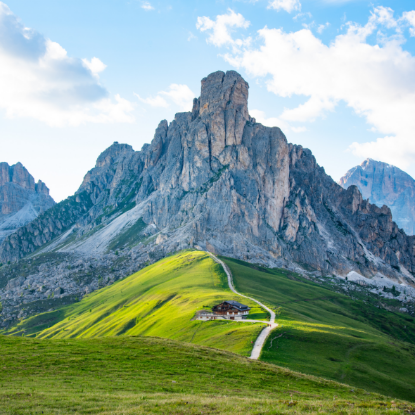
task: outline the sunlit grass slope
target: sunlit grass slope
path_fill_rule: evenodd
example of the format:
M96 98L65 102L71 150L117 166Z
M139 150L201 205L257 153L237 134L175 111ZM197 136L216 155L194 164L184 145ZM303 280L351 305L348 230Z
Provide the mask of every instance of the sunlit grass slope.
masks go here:
M89 339L40 339L0 336L0 413L5 414L165 414L301 414L331 413L342 414L387 414L394 415L415 412L415 406L401 401L396 401L333 382L297 373L265 363L251 360L232 353L176 341L149 337L112 337Z
M281 307L281 314L276 318L280 326L271 335L264 347L261 360L290 368L299 371L339 381L388 395L415 401L415 328L414 319L407 315L391 313L326 289L295 274L282 270L269 270L239 261L223 258L233 273L235 285L239 292L248 294L274 307Z
M249 355L254 341L264 325L260 323L248 323L217 321L208 322L192 321L196 311L228 299L242 300L229 290L223 269L206 254L198 251L187 251L166 258L113 285L97 291L85 297L79 302L52 312L41 314L22 322L7 334L35 335L40 338L80 338L128 335L156 336L200 344ZM261 310L253 302L244 301L252 307L252 313L260 314Z

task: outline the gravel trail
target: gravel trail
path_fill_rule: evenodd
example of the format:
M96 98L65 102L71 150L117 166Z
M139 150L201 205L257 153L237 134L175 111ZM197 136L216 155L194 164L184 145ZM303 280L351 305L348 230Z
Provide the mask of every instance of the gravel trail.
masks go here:
M273 329L274 329L279 325L275 321L275 312L256 299L241 294L237 292L233 284L231 271L230 270L223 261L222 261L213 254L207 251L205 252L210 255L213 260L218 263L222 266L227 276L229 286L232 292L242 297L247 298L255 302L270 313L270 322L262 322L269 325L265 328L264 328L257 338L253 347L250 358L256 360L259 358L261 352L267 338ZM257 320L238 320L244 322L250 322L254 321L257 322Z

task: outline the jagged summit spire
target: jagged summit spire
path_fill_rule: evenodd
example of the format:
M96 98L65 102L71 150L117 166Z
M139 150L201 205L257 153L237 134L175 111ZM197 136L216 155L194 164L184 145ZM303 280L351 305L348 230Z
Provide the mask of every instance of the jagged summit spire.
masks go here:
M200 98L194 100L192 115L192 119L201 118L206 125L210 125L210 129L212 145L212 155L216 157L228 145L235 145L241 144L243 131L246 123L250 118L248 111L248 92L249 86L247 82L243 79L241 75L234 71L217 71L209 75L201 81L201 94Z
M243 79L241 75L235 71L228 71L225 73L220 70L209 75L201 81L200 112L202 115L205 111L212 112L218 108L224 109L230 106L234 108L237 107L245 113L244 115L248 116L248 90L249 86L247 82Z

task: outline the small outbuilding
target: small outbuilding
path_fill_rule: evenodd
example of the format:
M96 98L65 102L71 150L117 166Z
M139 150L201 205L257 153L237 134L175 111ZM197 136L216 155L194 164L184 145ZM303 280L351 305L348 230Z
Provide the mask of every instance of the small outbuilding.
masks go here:
M225 301L213 307L211 312L206 310L202 310L198 312L195 318L198 320L205 320L203 321L212 320L241 320L249 314L250 309L248 306L235 301Z

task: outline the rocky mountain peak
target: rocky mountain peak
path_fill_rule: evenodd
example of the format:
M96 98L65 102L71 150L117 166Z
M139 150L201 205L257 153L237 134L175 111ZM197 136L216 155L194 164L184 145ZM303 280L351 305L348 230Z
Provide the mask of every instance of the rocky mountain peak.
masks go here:
M109 164L113 163L116 158L121 154L126 153L130 153L134 152L132 146L127 144L120 144L117 142L115 142L103 152L101 154L98 158L96 163L96 167L102 167Z
M0 245L0 262L16 261L36 251L38 257L53 252L66 259L63 267L71 285L74 280L68 267L80 255L91 264L103 257L101 264L108 270L123 265L122 275L129 275L143 265L172 252L193 247L271 267L287 267L309 275L345 276L354 273L370 279L386 279L415 287L415 237L409 237L393 222L389 209L373 205L363 198L357 183L345 190L333 181L317 163L310 150L288 143L280 129L265 127L248 116L248 85L238 73L231 71L213 73L202 80L200 98L195 100L192 112L178 113L171 122L161 121L150 144L135 152L130 145L115 143L99 156L95 167L88 172L78 192L29 224L7 237ZM389 175L391 169L375 167L374 181ZM360 179L369 182L369 172L359 165ZM72 286L74 293L85 293L85 286ZM43 274L35 277L44 280Z
M33 177L23 165L19 162L11 166L5 162L0 162L0 187L9 184L13 184L18 186L23 189L34 191L37 193L41 193L49 196L49 190L43 182L39 180L36 184Z
M19 162L12 166L11 167L11 182L20 186L25 189L35 190L35 183L34 179L23 165Z
M383 169L388 168L395 168L394 166L384 162L375 160L371 158L368 158L364 160L360 165L364 170L366 170L374 168L379 168Z
M40 180L36 184L33 177L21 163L10 166L3 161L0 165L0 242L11 233L33 220L41 213L53 206L55 203L49 194L49 190L44 183Z
M206 115L221 111L236 109L242 113L247 120L248 118L248 91L249 85L236 71L228 71L225 73L221 71L216 71L201 81L201 90L199 114L202 115L206 112Z
M356 185L360 191L364 199L367 199L379 207L386 205L391 209L393 220L409 235L415 235L415 180L409 175L397 167L386 163L368 158L359 165L352 168L339 180L339 184L346 189Z
M0 186L3 186L8 183L13 183L18 185L23 188L35 190L35 182L33 177L29 173L25 167L19 162L16 164L11 166L7 163L3 162L0 165Z
M237 72L233 71L221 72L223 71L217 71L204 78L201 82L201 93L200 98L194 100L192 112L192 121L200 121L197 129L199 138L203 141L204 137L208 138L210 155L214 158L219 159L222 152L227 146L240 145L242 142L242 137L246 122L251 120L248 111L248 93L249 85Z

